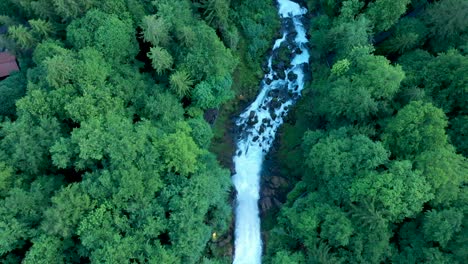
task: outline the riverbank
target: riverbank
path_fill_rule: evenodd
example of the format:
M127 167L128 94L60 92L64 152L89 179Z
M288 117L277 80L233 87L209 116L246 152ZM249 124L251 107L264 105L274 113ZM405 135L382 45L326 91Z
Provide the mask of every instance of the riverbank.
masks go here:
M232 158L234 154L238 132L234 122L239 115L255 98L260 90L260 82L264 76L269 71L266 58L264 58L261 67L262 72L252 71L245 59L246 51L245 41L241 41L239 46L240 48L239 65L233 76L234 82L233 87L236 97L221 108L217 113L217 117L213 125L214 133L214 137L212 143L211 151L217 154L218 159L223 166L231 169L231 175L235 174ZM269 224L279 210L281 204L285 201L287 192L291 189L287 177L282 175L278 153L280 146L280 134L278 134L274 142L271 150L265 158L265 162L262 170L261 185L259 207L262 220L262 230L268 230L273 223ZM266 80L267 84L275 80L274 78L287 79L293 82L297 76L282 76L295 56L302 53L299 49L290 50L290 47L296 45L295 40L297 33L292 34L288 34L279 48L269 51L268 57L272 57L274 69L278 76L271 79ZM218 243L220 252L224 251L223 257L233 254L234 225L232 220L230 230L220 238ZM292 20L286 19L282 21L281 28L271 39L281 39L281 32L294 32L293 28L295 27ZM280 93L273 97L272 103L276 102L280 103L287 99L290 95ZM231 202L234 211L235 207L235 190L231 194ZM304 17L302 22L308 26L309 21L308 17ZM262 235L264 241L267 239L265 235ZM310 75L305 78L309 79Z
M237 55L239 60L238 66L233 74L233 82L232 89L235 93L235 97L218 109L211 110L210 116L212 117L212 126L214 134L210 148L210 152L215 153L220 164L224 167L230 169L232 176L234 172L233 158L236 146L235 140L237 136L238 131L236 131L235 121L241 113L255 98L260 90L260 83L265 73L262 69L261 64L255 65L250 65L247 61L248 51L245 36L239 42ZM219 238L213 243L213 247L210 249L214 255L229 259L226 263L231 263L234 251L234 220L235 198L235 189L231 188L230 201L233 212L228 231L224 234L220 234ZM280 34L280 28L278 28L275 34L271 35L271 45L273 45L274 41ZM261 61L265 61L270 54L263 55Z

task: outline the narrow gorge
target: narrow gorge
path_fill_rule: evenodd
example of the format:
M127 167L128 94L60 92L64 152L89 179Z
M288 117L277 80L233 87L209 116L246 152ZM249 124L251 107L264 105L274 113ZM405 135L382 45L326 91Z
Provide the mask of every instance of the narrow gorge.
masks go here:
M260 179L264 158L274 141L277 130L281 125L290 108L299 98L304 87L304 72L309 60L306 32L303 22L307 9L302 7L297 3L289 0L278 0L278 9L282 24L282 37L274 42L271 55L268 59L268 71L261 83L261 90L257 97L237 119L236 124L240 132L237 141L237 150L233 159L236 173L232 178L237 192L235 215L235 247L234 264L240 264L261 263L262 245L258 202L260 194Z

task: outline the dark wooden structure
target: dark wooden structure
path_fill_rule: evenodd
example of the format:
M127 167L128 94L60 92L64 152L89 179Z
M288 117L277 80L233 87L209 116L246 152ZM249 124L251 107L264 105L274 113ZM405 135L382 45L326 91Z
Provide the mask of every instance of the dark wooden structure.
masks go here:
M0 79L3 79L10 75L11 73L15 71L19 71L19 67L15 56L7 52L0 52Z

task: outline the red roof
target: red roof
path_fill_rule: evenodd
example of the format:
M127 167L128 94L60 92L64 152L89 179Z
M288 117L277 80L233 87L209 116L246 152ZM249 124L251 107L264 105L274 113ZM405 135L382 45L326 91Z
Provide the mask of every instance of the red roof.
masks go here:
M11 72L15 71L19 71L19 69L15 56L12 55L6 52L1 52L0 55L0 78L3 77L9 76Z

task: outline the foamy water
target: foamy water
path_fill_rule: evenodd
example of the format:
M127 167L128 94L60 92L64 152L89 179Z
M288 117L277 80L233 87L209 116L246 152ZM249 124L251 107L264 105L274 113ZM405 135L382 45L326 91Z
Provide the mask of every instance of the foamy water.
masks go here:
M295 51L289 67L284 72L285 78L280 78L273 68L273 57L268 58L269 73L265 75L264 79L261 84L261 90L255 101L241 114L236 123L242 131L238 140L236 154L233 160L235 165L236 173L233 177L234 185L237 191L236 203L235 236L235 245L234 264L261 264L262 245L258 202L259 198L261 170L265 155L269 150L274 140L278 128L283 123L283 119L287 114L290 106L294 104L300 96L301 92L304 87L304 67L309 61L309 53L306 46L307 41L306 31L301 21L303 15L307 13L307 9L301 7L295 2L288 0L278 0L279 17L283 20L292 20L295 32L282 32L282 38L275 41L273 50L280 48L282 43L286 41L288 34L297 32L290 49ZM288 79L289 73L294 73L295 78Z

